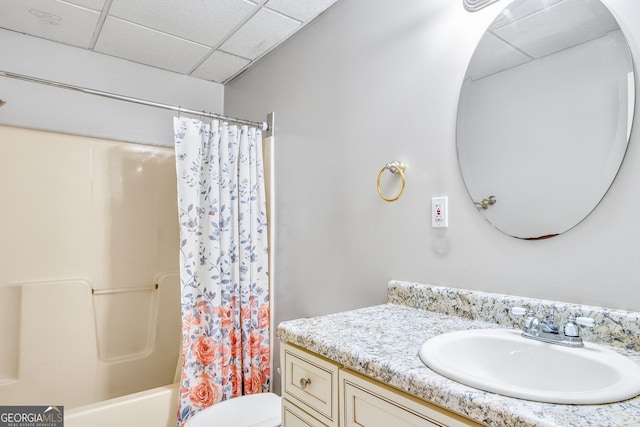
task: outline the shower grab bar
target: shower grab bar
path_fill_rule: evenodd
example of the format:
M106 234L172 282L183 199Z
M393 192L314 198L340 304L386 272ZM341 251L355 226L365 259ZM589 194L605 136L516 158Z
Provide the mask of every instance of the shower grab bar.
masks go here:
M145 291L154 291L159 289L159 285L157 283L151 287L141 287L119 288L114 288L98 289L92 288L92 295L100 295L118 293L134 292Z

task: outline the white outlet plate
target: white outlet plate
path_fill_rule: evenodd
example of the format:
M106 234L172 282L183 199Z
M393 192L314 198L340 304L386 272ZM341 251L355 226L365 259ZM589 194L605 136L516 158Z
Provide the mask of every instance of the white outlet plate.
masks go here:
M448 227L448 197L432 197L432 227L440 228L443 227Z

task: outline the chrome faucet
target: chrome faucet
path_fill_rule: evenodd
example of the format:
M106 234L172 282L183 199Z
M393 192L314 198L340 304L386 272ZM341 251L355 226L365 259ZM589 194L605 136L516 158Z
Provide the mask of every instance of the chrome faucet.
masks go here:
M525 315L525 320L521 335L526 338L532 339L548 343L561 345L571 347L583 347L584 343L580 335L580 326L591 327L595 325L594 319L586 317L577 317L570 315L560 327L555 319L555 310L549 310L543 318L538 317L533 311L520 307L512 307L511 312L515 315Z

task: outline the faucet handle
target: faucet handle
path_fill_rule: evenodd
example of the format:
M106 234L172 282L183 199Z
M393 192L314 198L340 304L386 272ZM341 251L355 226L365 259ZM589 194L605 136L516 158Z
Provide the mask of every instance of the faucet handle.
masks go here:
M525 316L524 324L522 329L523 333L536 336L538 335L541 327L541 322L532 310L521 307L512 307L511 312L512 314L520 316Z
M593 318L585 317L576 317L575 320L576 323L582 326L589 327L594 327L595 325L595 321Z
M579 337L580 335L579 325L587 327L591 327L595 326L595 321L593 318L568 316L567 320L564 325L563 328L564 335L567 337Z

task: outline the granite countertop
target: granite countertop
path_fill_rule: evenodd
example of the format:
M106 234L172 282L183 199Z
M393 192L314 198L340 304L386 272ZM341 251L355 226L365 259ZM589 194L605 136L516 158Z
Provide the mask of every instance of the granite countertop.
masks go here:
M598 405L562 405L536 402L502 396L463 385L437 374L424 365L418 355L421 343L436 335L457 330L506 327L503 323L514 321L503 314L504 310L496 308L496 303L510 305L502 296L401 282L392 281L389 290L389 303L377 306L312 318L287 321L279 324L277 334L281 340L294 344L339 363L347 368L487 425L499 427L536 426L594 426L640 426L640 397L614 404ZM634 328L637 323L636 314L602 309L606 318L612 320L637 342ZM617 339L618 346L610 348L640 363L640 352L624 339ZM581 314L588 312L594 317L597 309L593 307L570 306ZM545 301L517 299L521 306L537 306ZM478 319L488 306L493 307L486 321ZM433 307L436 311L425 310L425 304ZM619 316L627 317L622 322Z

